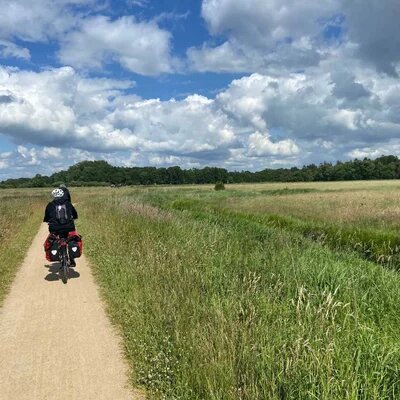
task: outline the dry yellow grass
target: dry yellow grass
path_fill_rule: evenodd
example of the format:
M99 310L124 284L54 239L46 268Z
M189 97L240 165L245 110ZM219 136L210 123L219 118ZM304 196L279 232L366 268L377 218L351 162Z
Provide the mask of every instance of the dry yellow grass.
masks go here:
M380 182L351 182L299 184L289 184L285 186L281 184L253 185L241 185L240 190L244 189L261 192L265 190L277 190L287 188L289 193L278 195L262 194L250 197L232 197L227 200L225 206L232 209L254 213L273 214L289 216L310 220L341 224L372 225L377 228L392 228L400 225L400 183L396 181L382 181ZM316 192L292 194L291 189L312 189Z
M226 185L227 190L261 191L264 190L276 190L288 188L289 189L313 189L325 191L328 190L380 190L388 191L395 190L400 190L400 180L378 180L372 181L349 181L327 182L290 182L254 183L234 184Z

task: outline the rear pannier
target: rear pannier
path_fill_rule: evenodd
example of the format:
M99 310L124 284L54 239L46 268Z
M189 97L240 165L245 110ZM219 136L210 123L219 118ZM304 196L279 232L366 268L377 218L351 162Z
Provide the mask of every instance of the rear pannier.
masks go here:
M68 232L68 239L67 237L68 247L68 251L71 259L78 258L82 255L82 250L83 246L81 237L76 231ZM44 248L46 256L47 261L51 262L55 262L60 261L58 244L57 240L57 236L51 233L46 240L44 244Z
M74 232L70 232L68 236L68 250L71 258L77 258L81 256L82 254L82 247L83 249L82 239L80 235L75 231Z
M47 261L54 262L59 261L59 253L58 244L55 236L51 235L49 235L49 236L44 244L44 245L46 256Z

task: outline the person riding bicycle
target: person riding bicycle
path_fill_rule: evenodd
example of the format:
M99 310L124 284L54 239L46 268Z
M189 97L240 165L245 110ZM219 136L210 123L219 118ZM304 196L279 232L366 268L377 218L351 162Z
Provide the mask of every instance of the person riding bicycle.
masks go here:
M78 214L74 206L68 201L66 192L62 188L57 188L52 191L53 200L47 204L43 221L48 223L50 235L47 239L48 241L52 235L56 235L67 238L69 233L75 231L75 227L74 220L78 218ZM71 258L71 265L75 266L75 261Z

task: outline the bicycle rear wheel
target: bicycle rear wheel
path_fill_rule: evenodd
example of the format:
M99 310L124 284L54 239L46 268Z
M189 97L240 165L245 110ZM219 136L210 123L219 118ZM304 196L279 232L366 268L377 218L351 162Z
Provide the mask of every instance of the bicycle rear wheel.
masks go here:
M65 247L61 253L61 257L62 281L65 285L66 284L68 280L69 275L69 271L68 258L66 252L66 250Z

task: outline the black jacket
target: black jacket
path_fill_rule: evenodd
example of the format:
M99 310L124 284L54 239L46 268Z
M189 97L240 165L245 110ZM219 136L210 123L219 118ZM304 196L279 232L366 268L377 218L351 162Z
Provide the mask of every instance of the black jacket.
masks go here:
M59 199L55 199L46 206L45 214L43 221L49 223L49 231L52 233L65 233L70 232L75 230L74 220L78 218L77 212L73 205L66 199L66 195ZM66 224L60 224L56 217L56 206L63 204L67 205L66 206L67 213L70 217L70 222Z

